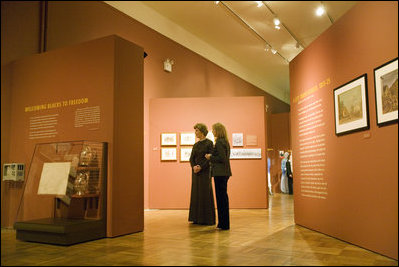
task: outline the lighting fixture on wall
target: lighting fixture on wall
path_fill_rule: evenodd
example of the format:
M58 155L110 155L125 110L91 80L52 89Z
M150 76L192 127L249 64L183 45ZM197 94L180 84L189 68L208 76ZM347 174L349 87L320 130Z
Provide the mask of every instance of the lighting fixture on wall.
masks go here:
M172 72L172 65L174 64L174 60L167 58L164 62L164 71L168 72Z
M277 53L277 50L272 48L271 51L274 55L275 54Z

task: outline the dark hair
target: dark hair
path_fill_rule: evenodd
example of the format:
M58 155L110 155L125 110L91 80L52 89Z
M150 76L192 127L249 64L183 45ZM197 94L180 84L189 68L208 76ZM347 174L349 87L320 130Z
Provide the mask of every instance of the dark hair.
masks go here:
M207 126L205 124L201 123L196 123L198 124L195 124L193 128L196 129L197 129L205 135L203 136L207 136L208 132Z

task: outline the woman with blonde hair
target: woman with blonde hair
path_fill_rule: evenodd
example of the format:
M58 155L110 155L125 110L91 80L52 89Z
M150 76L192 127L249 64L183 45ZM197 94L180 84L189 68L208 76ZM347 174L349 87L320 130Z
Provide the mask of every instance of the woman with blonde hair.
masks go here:
M216 197L217 206L218 214L218 222L217 227L223 230L227 230L230 228L229 211L229 201L227 191L227 184L228 180L232 174L230 166L230 147L226 129L224 125L220 123L215 123L212 127L212 132L215 138L215 144L213 149L212 154L206 154L205 157L210 161L211 165L211 174L214 178Z

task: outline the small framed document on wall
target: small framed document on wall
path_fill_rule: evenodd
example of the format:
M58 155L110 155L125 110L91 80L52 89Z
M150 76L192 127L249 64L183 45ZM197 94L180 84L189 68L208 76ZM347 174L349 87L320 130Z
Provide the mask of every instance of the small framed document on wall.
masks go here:
M161 148L161 161L173 161L177 160L177 152L176 154L177 149L175 148Z
M195 134L196 133L192 132L187 133L189 132L185 133L180 133L180 145L194 145L195 143Z
M177 144L177 134L175 133L161 133L161 146L176 146Z
M190 159L191 154L192 150L192 147L181 147L180 150L180 161L183 162L188 162Z
M232 136L232 146L236 146L235 147L239 146L243 146L243 133L233 133Z

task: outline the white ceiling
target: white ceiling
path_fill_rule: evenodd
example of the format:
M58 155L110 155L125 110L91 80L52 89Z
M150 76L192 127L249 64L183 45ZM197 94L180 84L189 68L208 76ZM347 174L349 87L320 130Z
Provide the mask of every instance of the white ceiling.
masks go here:
M260 1L264 5L257 7L256 1L221 1L218 5L213 1L104 1L110 5L213 62L272 95L289 104L289 70L288 63L322 33L340 18L344 14L355 5L357 1ZM324 5L327 13L319 17L314 14L319 5ZM276 15L282 23L280 30L275 30L273 20ZM273 55L270 50L265 52L266 43L278 51Z

